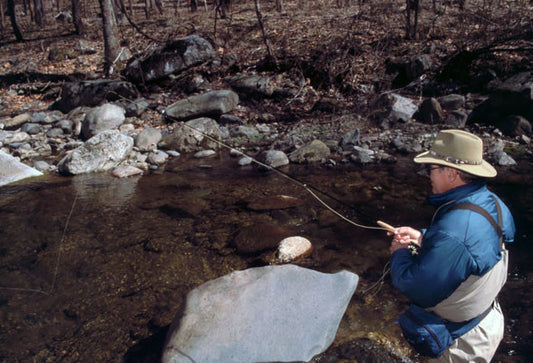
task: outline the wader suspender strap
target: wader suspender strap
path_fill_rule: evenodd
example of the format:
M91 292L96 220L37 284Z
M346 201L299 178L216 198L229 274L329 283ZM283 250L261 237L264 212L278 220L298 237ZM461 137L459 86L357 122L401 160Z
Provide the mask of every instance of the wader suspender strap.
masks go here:
M466 202L459 203L451 207L450 210L457 209L467 209L478 213L485 217L490 223L496 231L499 237L500 246L500 251L502 248L503 241L502 220L502 216L501 207L496 198L492 196L497 208L497 212L498 224L494 219L486 210L477 205L472 203Z

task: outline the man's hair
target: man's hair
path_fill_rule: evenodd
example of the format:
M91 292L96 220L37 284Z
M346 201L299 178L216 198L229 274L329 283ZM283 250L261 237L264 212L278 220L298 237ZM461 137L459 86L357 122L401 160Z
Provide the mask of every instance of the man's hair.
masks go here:
M469 183L471 182L479 179L479 177L468 173L460 170L457 170L459 176L465 183Z

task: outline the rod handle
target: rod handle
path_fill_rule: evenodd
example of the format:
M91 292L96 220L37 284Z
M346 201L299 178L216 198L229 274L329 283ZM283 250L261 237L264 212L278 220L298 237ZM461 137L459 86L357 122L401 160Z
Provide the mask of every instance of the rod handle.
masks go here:
M377 223L380 226L386 229L387 231L395 233L395 229L396 228L380 220L378 220Z
M390 232L394 233L396 229L396 228L382 221L378 220L377 223L377 224L385 229ZM411 239L410 242L415 245L420 246L419 242L417 240L413 239Z

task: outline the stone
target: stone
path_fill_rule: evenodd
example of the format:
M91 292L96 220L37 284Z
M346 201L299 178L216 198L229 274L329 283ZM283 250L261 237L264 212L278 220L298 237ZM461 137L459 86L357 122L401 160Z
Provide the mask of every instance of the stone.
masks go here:
M413 100L396 94L391 94L387 93L378 98L374 105L375 110L373 117L375 119L380 123L388 123L393 124L397 122L408 122L413 116L418 108Z
M27 113L23 113L16 116L7 120L3 121L4 127L4 128L8 130L11 129L15 129L19 127L23 124L27 122L31 121L32 117L31 114Z
M468 117L468 115L464 112L460 110L455 110L450 112L446 115L444 123L449 126L452 126L456 128L463 128L466 124Z
M173 74L179 73L187 69L201 64L213 59L216 55L212 46L207 40L196 35L191 35L181 39L170 41L162 47L143 58L135 59L129 63L123 72L124 76L133 83L140 84L156 81L167 77Z
M261 222L263 223L257 223L251 226L245 227L240 230L235 237L233 243L238 253L250 255L259 254L268 250L273 250L277 248L279 241L287 237L294 235L293 231L289 229L273 223Z
M441 123L444 117L443 111L437 99L433 98L426 98L422 103L416 116L417 119L421 122L432 125Z
M95 48L91 46L90 45L88 41L84 39L81 39L76 42L75 49L78 53L83 54L94 54L97 52Z
M139 98L129 103L125 106L125 111L126 117L139 117L149 106L149 104L147 100L143 98Z
M233 127L230 130L230 136L235 138L238 137L244 137L250 140L255 139L253 138L258 138L260 134L258 129L254 127L242 125L237 125L239 126Z
M61 97L49 107L53 110L58 110L64 113L67 113L80 106L87 106L92 107L100 105L105 101L111 102L123 99L136 99L139 93L137 89L132 83L124 81L108 80L91 80L93 81L67 82L63 84L61 92Z
M162 356L162 362L269 362L309 361L316 355L326 350L333 341L343 315L357 286L359 276L347 271L341 271L334 274L327 274L289 264L285 265L260 267L234 272L203 284L190 292L187 296L183 312L177 315L169 330Z
M117 128L125 122L125 112L123 108L117 105L106 103L104 105L91 109L86 115L82 124L81 135L86 140L105 130L109 130Z
M20 131L28 133L30 135L35 135L42 131L42 126L40 125L41 124L28 122L28 123L23 124Z
M448 95L442 96L437 99L437 100L442 108L443 109L449 111L457 110L464 107L465 105L465 98L463 95L455 94L450 94Z
M409 59L395 58L386 59L386 70L388 74L394 74L393 87L396 88L402 87L416 80L432 68L433 62L430 55L426 54L423 54Z
M516 165L517 163L513 158L506 153L504 151L497 156L497 164L500 166L507 166Z
M270 85L270 79L267 77L256 75L238 75L230 78L229 83L233 89L239 93L241 97L252 98L262 98L260 99L271 97L275 89Z
M288 155L290 161L296 163L311 163L324 161L330 156L331 152L328 146L319 140L314 140L309 143L297 149Z
M112 171L112 175L117 177L119 178L123 178L137 175L141 175L143 174L143 170L139 168L129 165L127 166L120 166L116 168Z
M69 134L71 134L74 126L72 121L64 119L59 121L54 124L54 127L62 129L64 133Z
M208 150L202 150L195 153L194 156L196 158L204 158L211 157L216 155L216 151L210 149Z
M299 258L304 257L310 254L312 250L313 246L309 240L303 237L299 236L291 236L280 241L277 251L276 262L281 263L288 263L293 261Z
M497 123L498 128L506 135L511 137L515 137L525 135L532 135L532 128L531 124L528 120L521 116L517 115L509 115Z
M353 150L353 154L350 155L350 158L353 162L358 163L365 164L370 163L374 161L374 151L356 146L354 146Z
M533 71L518 73L502 82L495 85L491 90L489 98L475 107L469 117L468 123L478 123L495 125L502 120L511 115L518 115L523 117L528 120L533 120Z
M262 152L261 152L257 158L258 161L270 167L275 168L289 164L289 160L287 156L283 151L277 150L267 150Z
M41 172L50 170L52 168L50 164L49 165L46 161L40 160L39 161L35 161L33 164L33 167Z
M238 164L240 166L247 166L252 164L253 162L253 158L249 157L241 157L243 158L239 159Z
M202 117L218 117L223 114L231 111L239 104L239 98L237 94L230 90L219 90L207 92L202 94L189 97L178 101L168 106L164 111L167 118L178 121Z
M162 137L161 131L159 129L148 127L143 130L139 133L135 139L135 145L141 150L153 150L157 149L157 145Z
M64 133L63 129L55 127L54 128L50 128L46 133L46 136L49 138L54 138L61 137L65 134Z
M168 154L163 151L158 150L160 151L150 152L147 158L147 162L151 164L157 165L161 165L165 163L169 157Z
M174 149L184 153L194 152L206 149L217 149L221 146L215 140L221 140L221 131L219 126L215 120L205 117L188 121L181 125L170 135L163 137L159 145L161 147Z
M18 181L31 177L43 175L40 171L20 162L14 157L0 150L0 186L1 186Z
M79 174L95 172L101 172L113 169L121 163L128 155L132 151L134 142L132 138L122 134L117 130L106 130L86 141L83 145L76 149L69 152L58 164L58 171L62 174Z
M354 146L358 146L360 142L360 129L358 128L356 129L348 132L343 135L339 143L339 146L344 150L351 150Z

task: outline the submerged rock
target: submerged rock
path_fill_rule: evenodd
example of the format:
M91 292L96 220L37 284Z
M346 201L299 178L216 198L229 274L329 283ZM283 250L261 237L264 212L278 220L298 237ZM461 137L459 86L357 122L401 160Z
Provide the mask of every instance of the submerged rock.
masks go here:
M265 362L288 361L308 361L325 350L333 341L345 310L357 286L358 276L346 270L333 274L328 274L292 265L269 266L238 271L208 282L195 289L188 294L183 314L178 314L169 331L162 359L163 363L178 362Z
M258 254L267 250L274 250L278 245L280 240L281 240L295 234L292 230L272 223L260 223L247 227L246 227L239 231L235 238L234 243L238 253L243 254Z

